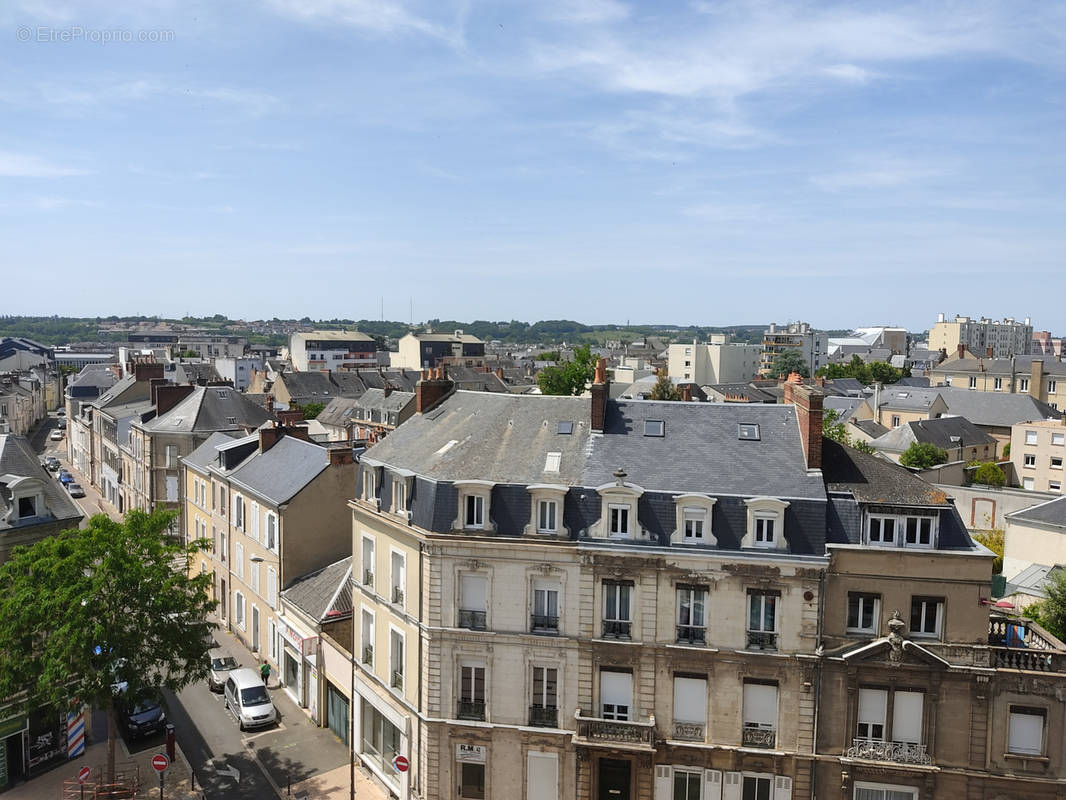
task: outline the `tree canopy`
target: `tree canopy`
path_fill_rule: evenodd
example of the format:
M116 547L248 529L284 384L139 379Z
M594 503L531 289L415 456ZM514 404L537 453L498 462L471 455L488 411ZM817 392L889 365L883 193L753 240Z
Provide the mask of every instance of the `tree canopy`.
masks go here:
M204 541L185 546L166 536L177 512L159 510L150 514L134 509L120 523L101 513L91 518L86 529L65 531L26 547L15 547L9 560L0 567L0 697L12 697L24 691L28 707L48 706L70 711L83 702L107 711L109 720L108 775L114 772L115 701L116 685L124 684L128 703L157 696L161 687L176 691L205 676L213 624L205 619L216 603L209 598L210 574L189 574L180 568Z
M898 369L883 361L864 362L858 355L853 355L850 361L846 364L839 364L835 363L822 366L817 372L818 376L830 379L847 378L855 378L865 385L877 382L884 384L892 384L897 382L903 377L909 377L911 373L909 368Z
M1044 587L1047 594L1047 598L1030 606L1026 609L1042 626L1059 639L1066 637L1066 570L1056 569L1051 572L1048 580Z
M792 349L783 351L777 354L768 375L772 378L786 377L793 372L797 373L804 377L810 377L810 371L799 350Z
M649 395L650 400L671 401L679 401L682 399L680 390L674 384L669 377L666 371L662 369Z
M324 410L325 404L317 402L311 402L300 407L303 413L305 420L313 420Z
M973 481L976 483L989 486L1000 487L1004 486L1006 482L1006 477L1004 471L998 465L993 462L984 462L977 467L974 472Z
M543 369L537 376L538 384L542 393L546 395L581 395L585 390L587 385L594 377L596 358L592 355L590 345L575 347L573 354L573 360L560 365Z
M919 469L927 469L947 461L947 452L928 442L912 442L900 457L900 464L904 466Z

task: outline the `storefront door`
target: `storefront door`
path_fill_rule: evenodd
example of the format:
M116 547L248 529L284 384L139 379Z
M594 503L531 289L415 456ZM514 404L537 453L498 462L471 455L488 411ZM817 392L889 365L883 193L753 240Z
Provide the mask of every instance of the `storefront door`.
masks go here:
M294 656L287 646L284 650L284 680L286 688L292 693L297 700L298 704L303 705L303 697L302 688L300 684L300 673L298 657Z
M326 686L327 722L329 729L337 735L346 746L349 740L349 701L338 689L328 682Z
M631 765L628 760L600 759L598 777L598 800L630 800L630 775Z
M460 779L459 796L465 800L475 799L482 800L486 797L485 790L485 764L476 763L460 762L458 766L460 770Z

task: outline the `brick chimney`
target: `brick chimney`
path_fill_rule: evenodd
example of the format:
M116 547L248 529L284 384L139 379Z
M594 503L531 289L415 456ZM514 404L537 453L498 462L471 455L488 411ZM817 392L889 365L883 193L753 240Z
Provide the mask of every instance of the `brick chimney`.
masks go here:
M823 393L814 388L802 385L802 378L794 372L784 386L784 402L795 406L801 434L801 438L808 469L821 469L822 439Z
M273 447L284 435L284 429L277 427L263 427L259 429L259 452L264 453Z
M965 353L967 348L965 344L960 342L957 346L957 358L960 359L964 358Z
M1034 357L1031 363L1031 368L1029 388L1029 396L1040 401L1042 389L1044 364L1042 359Z
M273 415L275 412L275 399L273 394L267 394L265 398L265 409L267 413Z
M288 427L304 420L304 412L299 406L295 405L288 410L280 410L276 412L277 421L279 426Z
M328 460L330 466L337 466L351 464L355 461L351 447L333 447L328 449Z
M164 365L160 363L147 363L139 362L134 364L134 374L136 382L149 382L152 378L164 379Z
M422 414L428 412L453 392L454 383L447 378L445 368L439 368L423 370L422 376L416 384L415 389L416 413Z
M162 416L193 392L194 386L190 385L177 385L157 384L153 382L152 391L152 402L156 406L157 416Z
M683 384L681 387L681 398L683 402L692 402L692 390L690 384Z
M603 433L604 429L607 401L609 397L609 388L610 384L606 374L606 359L600 358L597 362L595 370L594 382L591 386L591 423L590 430Z

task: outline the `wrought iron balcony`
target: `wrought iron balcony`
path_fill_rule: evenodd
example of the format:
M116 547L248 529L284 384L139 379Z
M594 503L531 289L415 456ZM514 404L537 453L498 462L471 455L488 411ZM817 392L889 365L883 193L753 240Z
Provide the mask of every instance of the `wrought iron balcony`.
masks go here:
M756 631L747 631L747 649L754 650L759 650L776 651L778 642L778 633L774 632Z
M578 744L649 751L654 751L655 733L655 720L653 715L647 722L628 721L583 717L576 711L575 718L577 729L574 740Z
M363 571L363 584L368 587L374 587L374 572L368 569Z
M704 626L676 625L677 637L677 642L685 644L697 644L701 645L705 644L706 638L706 629Z
M603 620L603 637L607 638L624 639L628 640L631 636L631 621L615 620Z
M460 700L458 703L457 718L463 720L485 720L485 704L484 700L479 701L471 700Z
M554 728L558 727L558 713L557 708L534 705L529 706L529 726Z
M675 740L688 741L705 741L705 727L703 723L696 723L675 721L673 728L673 737Z
M363 650L363 663L369 666L373 664L373 645L366 645Z
M403 605L404 601L404 592L402 588L398 587L393 587L392 598L392 602L397 605Z
M558 632L559 626L559 616L533 614L531 617L531 631L536 632Z
M922 744L855 738L851 747L845 751L845 757L860 759L906 764L931 765L932 761L926 750L926 745Z
M391 678L391 684L392 688L403 690L404 677L402 673L393 670Z
M487 621L487 611L468 610L460 609L458 613L458 627L476 630L485 630Z
M770 728L764 728L746 725L743 729L742 734L742 745L748 747L767 748L771 749L775 747L776 743L776 729Z

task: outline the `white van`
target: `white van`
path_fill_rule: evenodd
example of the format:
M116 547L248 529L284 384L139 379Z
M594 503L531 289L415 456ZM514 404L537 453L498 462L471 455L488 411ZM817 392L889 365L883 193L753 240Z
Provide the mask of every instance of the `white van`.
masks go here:
M239 668L229 672L224 689L224 698L225 706L236 718L242 731L248 728L270 725L276 721L276 711L269 697L265 686L258 672L249 668Z

